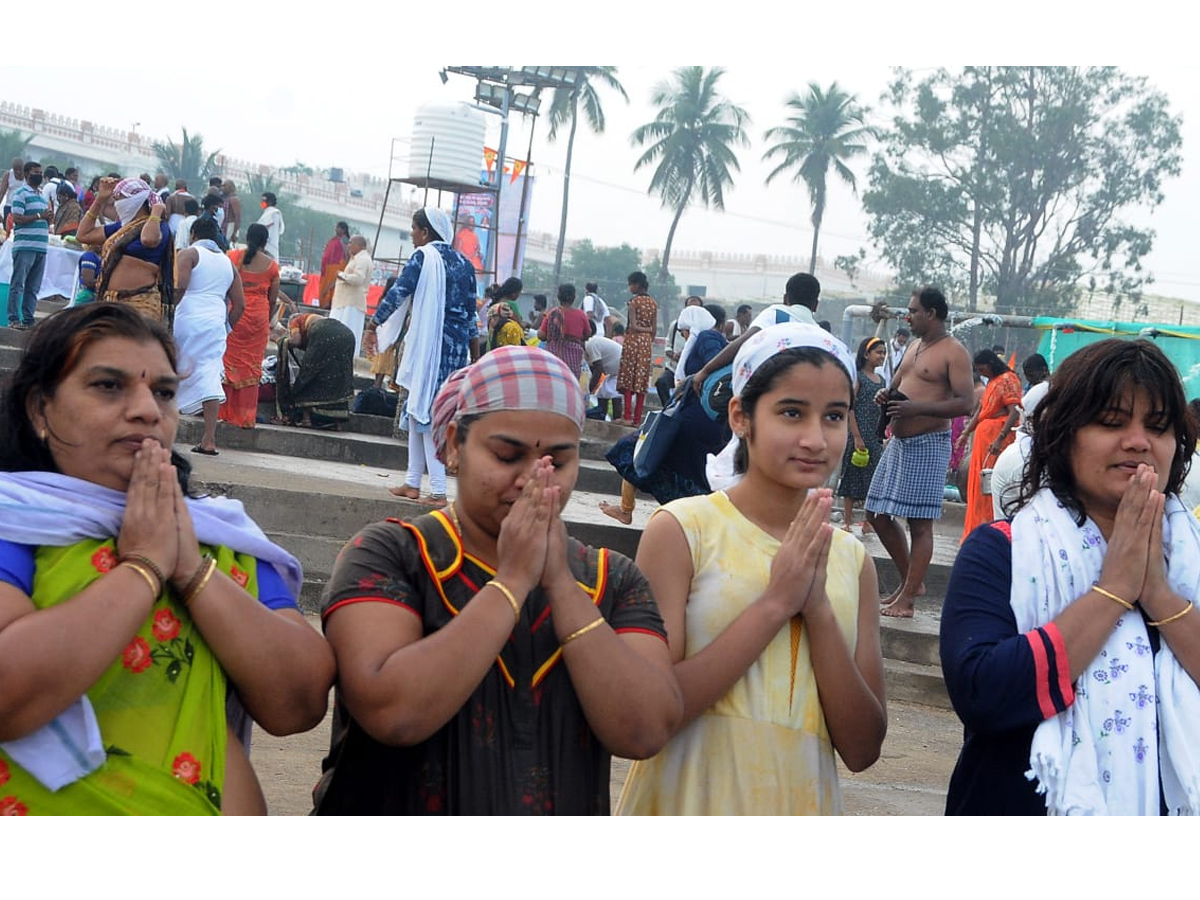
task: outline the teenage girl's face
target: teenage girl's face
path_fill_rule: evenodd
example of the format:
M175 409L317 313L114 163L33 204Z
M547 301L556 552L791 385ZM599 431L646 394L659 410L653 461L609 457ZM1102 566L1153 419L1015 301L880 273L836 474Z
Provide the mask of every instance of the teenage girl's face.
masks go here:
M869 367L872 369L877 368L883 365L886 358L886 346L882 343L873 347L868 353L867 359Z
M465 444L458 445L457 424L452 424L447 434L447 461L450 468L458 467L458 510L464 519L469 519L489 535L498 535L501 524L522 492L536 460L544 456L550 456L555 468L553 483L561 487L561 503L564 507L578 478L580 433L573 421L556 413L531 410L508 410L486 414L470 424Z
M841 459L847 439L851 394L846 372L833 361L820 367L801 361L777 377L772 388L758 399L752 421L741 410L740 398L734 398L730 405L730 422L734 432L744 432L748 445L748 476L756 476L788 489L808 489L823 485Z

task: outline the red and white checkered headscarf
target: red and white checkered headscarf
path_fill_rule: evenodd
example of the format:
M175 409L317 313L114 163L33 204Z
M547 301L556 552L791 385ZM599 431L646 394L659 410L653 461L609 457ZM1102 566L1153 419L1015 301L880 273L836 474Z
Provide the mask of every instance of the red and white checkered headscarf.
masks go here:
M522 346L503 346L489 352L477 362L454 372L438 392L432 408L432 433L436 456L444 463L446 459L446 435L449 424L465 416L507 410L534 410L556 413L570 419L582 433L586 410L586 399L579 381L559 358L542 349Z

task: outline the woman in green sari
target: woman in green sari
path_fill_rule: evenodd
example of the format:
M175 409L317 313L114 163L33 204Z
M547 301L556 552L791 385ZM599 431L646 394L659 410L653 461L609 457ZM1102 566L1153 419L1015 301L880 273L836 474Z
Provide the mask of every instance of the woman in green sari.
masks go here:
M186 461L171 452L179 419L174 400L178 380L173 344L161 325L117 303L62 311L38 326L0 404L0 738L0 812L38 814L226 814L266 812L263 796L248 760L249 715L272 735L311 729L323 719L335 667L329 646L305 621L294 604L303 575L295 558L270 542L235 501L188 497Z

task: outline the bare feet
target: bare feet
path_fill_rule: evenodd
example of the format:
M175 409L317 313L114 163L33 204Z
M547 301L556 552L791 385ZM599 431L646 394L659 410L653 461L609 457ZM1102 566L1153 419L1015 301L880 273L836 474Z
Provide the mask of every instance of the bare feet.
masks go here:
M874 529L869 520L864 520L861 530L863 534L869 534L874 532Z
M915 610L913 598L901 595L890 603L882 607L880 611L882 616L900 618L913 618Z
M448 505L448 501L446 495L434 495L430 494L422 497L417 497L417 502L421 505L435 509L443 509Z
M632 512L622 509L620 506L601 501L599 505L600 510L606 515L624 524L628 525L632 525Z
M926 596L926 586L924 582L921 582L916 591L914 596L921 597Z
M407 486L406 484L398 487L392 487L388 489L392 495L401 498L411 500L419 500L421 496L419 489Z

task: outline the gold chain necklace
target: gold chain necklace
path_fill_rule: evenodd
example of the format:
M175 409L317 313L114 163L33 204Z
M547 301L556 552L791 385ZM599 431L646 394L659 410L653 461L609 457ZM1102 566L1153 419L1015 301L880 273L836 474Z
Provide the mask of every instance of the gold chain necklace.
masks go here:
M463 534L455 507L455 503L453 502L449 504L448 508L455 530L457 536L462 540Z

